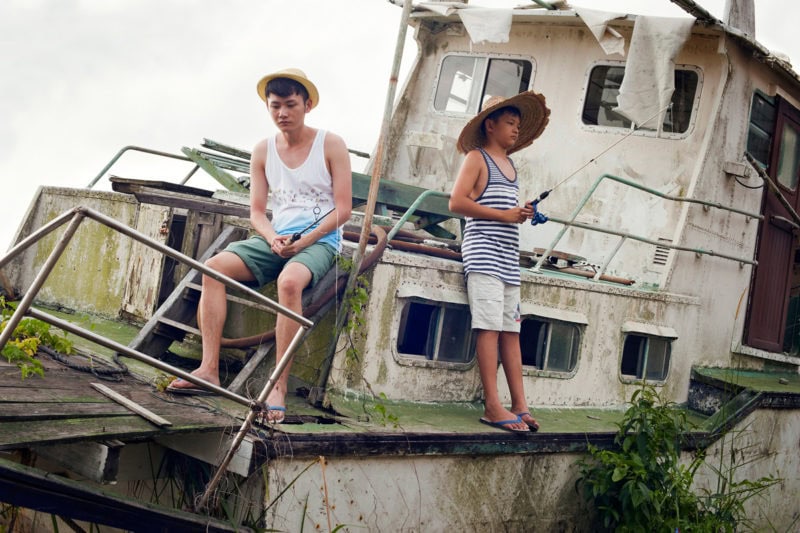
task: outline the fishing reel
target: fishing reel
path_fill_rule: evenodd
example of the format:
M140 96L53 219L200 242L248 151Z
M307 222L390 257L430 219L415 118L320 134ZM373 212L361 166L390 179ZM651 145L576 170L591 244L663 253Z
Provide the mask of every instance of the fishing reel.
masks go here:
M533 226L547 222L549 218L537 209L538 204L548 196L551 190L546 190L535 200L531 202L531 204L534 210L534 215L531 219L531 224Z

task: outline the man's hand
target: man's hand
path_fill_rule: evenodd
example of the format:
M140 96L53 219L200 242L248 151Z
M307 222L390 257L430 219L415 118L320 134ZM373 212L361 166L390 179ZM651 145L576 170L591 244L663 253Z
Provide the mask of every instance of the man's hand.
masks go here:
M303 239L294 242L290 242L292 237L289 234L284 236L277 236L272 241L271 248L274 253L283 258L291 258L306 247L302 243Z

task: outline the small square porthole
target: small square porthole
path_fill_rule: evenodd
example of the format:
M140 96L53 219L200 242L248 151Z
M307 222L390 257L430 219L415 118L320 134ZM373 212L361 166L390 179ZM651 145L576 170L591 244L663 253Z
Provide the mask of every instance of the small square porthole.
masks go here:
M580 342L580 330L577 325L538 317L524 317L521 324L520 339L520 345L523 365L546 371L569 373L573 372L577 365Z
M471 329L471 317L468 306L443 302L423 301L419 299L411 299L404 303L398 334L397 350L400 355L423 357L428 360L449 363L469 363L475 358L475 344Z
M665 381L669 370L672 339L633 333L628 333L625 337L620 368L620 372L623 380L632 380Z

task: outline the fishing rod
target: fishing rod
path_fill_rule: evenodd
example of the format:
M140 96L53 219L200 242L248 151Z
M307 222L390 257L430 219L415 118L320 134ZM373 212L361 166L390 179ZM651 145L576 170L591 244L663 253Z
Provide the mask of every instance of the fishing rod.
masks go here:
M295 242L301 238L303 234L317 224L331 213L337 208L335 206L328 211L324 215L320 216L305 228L299 231L294 233L289 240L289 245ZM318 205L313 210L314 217L317 217L321 211Z
M549 220L547 216L538 211L537 207L540 202L548 197L551 192L573 177L582 170L619 144L642 127L636 124L628 133L610 145L570 174L557 183L551 188L542 192L537 199L530 202L534 210L534 215L531 220L531 225L543 224ZM672 107L672 101L668 104L660 109L640 124L645 125L662 112Z

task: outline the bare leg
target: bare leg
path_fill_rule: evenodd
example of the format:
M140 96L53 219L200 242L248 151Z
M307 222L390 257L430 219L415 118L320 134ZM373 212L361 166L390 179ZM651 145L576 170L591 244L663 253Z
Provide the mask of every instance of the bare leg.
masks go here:
M499 399L497 387L497 364L499 331L477 330L477 354L479 370L484 391L485 401L484 417L491 422L495 422L512 419L517 416L503 407ZM523 430L527 429L527 424L520 422L506 425L512 429ZM520 368L520 386L521 384L521 366Z
M312 275L308 268L299 263L288 263L277 279L278 297L279 304L299 314L302 314L302 291L311 283ZM275 338L276 342L276 365L281 361L291 341L301 326L292 319L279 313L276 320ZM267 404L271 406L285 406L285 396L287 392L291 361L290 361L278 379L267 399ZM284 413L270 412L267 417L271 421L282 418Z
M202 360L200 365L192 374L205 380L218 385L220 381L219 376L219 354L222 334L227 312L226 289L224 284L208 276L202 275L202 290L198 308L198 324L202 334ZM251 272L237 255L230 252L222 252L206 261L206 265L223 274L239 281L250 281L254 279ZM191 388L195 385L183 380L177 380L171 384L170 388Z
M515 332L501 332L499 336L500 354L502 364L512 399L511 412L516 414L529 412L522 377L522 369L521 352L519 342L519 334ZM522 418L526 422L538 425L535 420L529 415Z

